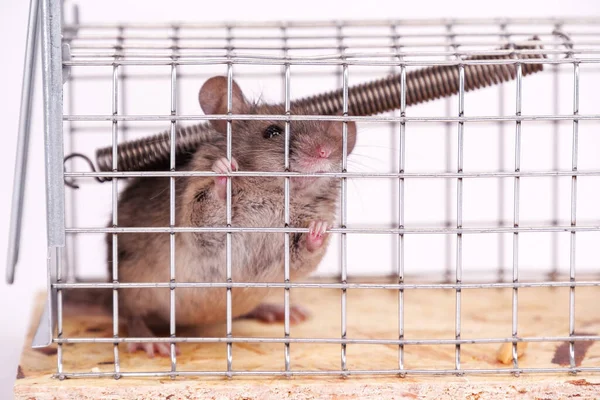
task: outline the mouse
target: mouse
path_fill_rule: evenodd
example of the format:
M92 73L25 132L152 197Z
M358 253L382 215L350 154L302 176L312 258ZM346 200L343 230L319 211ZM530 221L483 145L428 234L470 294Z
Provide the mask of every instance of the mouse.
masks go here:
M285 172L285 121L231 120L232 161L227 158L227 120L210 120L205 128L216 132L213 139L202 144L178 171L212 171L223 175L237 171ZM290 282L306 277L315 271L325 254L330 240L328 229L334 226L340 194L340 179L328 177L291 177L289 184L289 228L308 228L308 232L289 234L289 264ZM113 260L113 234L106 234L108 270L112 277L113 262L117 262L118 279L119 283L170 283L170 233L127 233L117 235L117 260ZM303 173L340 172L342 164L343 121L300 121L294 120L290 122L289 147L289 171ZM231 176L231 226L257 228L285 227L284 196L284 177L246 176ZM242 232L231 233L231 282L284 282L285 232ZM175 227L227 227L227 177L203 176L175 177ZM176 232L174 236L175 282L226 282L226 233L204 232ZM134 177L123 189L118 198L118 227L170 227L170 177ZM129 337L155 337L158 330L170 326L170 288L124 288L119 290L119 315L125 322ZM179 287L175 289L175 320L177 326L197 326L226 322L227 289L207 287L198 288ZM262 287L241 288L235 286L231 291L232 319L251 318L267 323L284 321L284 305L264 302L273 289ZM198 100L204 115L227 114L228 80L226 76L214 76L206 81L199 91ZM285 115L284 106L249 101L236 81L231 82L231 113L236 114ZM144 351L149 357L170 355L170 343L137 343L127 342L127 352ZM290 304L290 324L298 323L309 317L308 311L299 304ZM355 146L357 133L356 123L350 120L347 124L347 155L351 154ZM112 291L106 291L105 304L112 306ZM294 114L302 114L303 110L297 109Z

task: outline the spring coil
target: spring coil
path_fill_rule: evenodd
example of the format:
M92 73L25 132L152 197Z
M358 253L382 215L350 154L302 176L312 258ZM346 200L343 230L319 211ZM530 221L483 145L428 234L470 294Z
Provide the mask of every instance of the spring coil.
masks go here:
M406 105L410 106L450 96L459 92L459 69L455 66L435 66L406 73ZM348 115L365 116L372 115L400 108L401 94L401 84L400 75L393 75L382 79L362 84L348 89ZM515 79L516 75L516 69L513 65L503 64L494 65L488 64L473 64L464 66L464 87L466 92ZM317 95L291 103L297 107L306 107L311 114L332 115L343 108L343 90L339 89L328 93ZM543 64L522 64L522 72L523 76L535 73L543 70ZM480 56L468 58L471 60L478 60L505 59L505 56ZM523 55L521 59L540 58L536 55Z
M170 156L170 132L166 131L155 135L131 141L125 142L118 146L117 170L122 171L161 170L165 169L169 164ZM177 129L176 134L176 154L181 156L192 154L202 143L214 140L222 136L210 129L204 124L196 124ZM99 171L112 171L112 147L106 147L96 151L96 158ZM177 158L180 162L182 157Z
M349 115L366 116L378 114L400 108L401 88L401 74L395 74L388 77L348 88L348 101ZM414 105L450 96L459 92L459 68L455 65L448 66L434 66L406 73L406 106ZM166 170L170 159L170 133L166 131L153 136L123 143L117 147L118 159L117 169L121 171ZM464 66L464 90L470 91L515 79L517 70L513 65L503 64L470 64ZM315 115L330 115L338 113L343 104L343 90L341 89L291 102L291 109L302 108ZM176 156L192 154L200 144L218 136L203 123L180 128L176 132ZM98 149L95 155L99 171L112 171L112 147ZM522 76L529 75L543 70L543 64L521 64ZM470 57L465 60L501 60L516 58L515 54ZM546 55L530 54L519 54L518 59L544 59ZM541 49L543 46L505 46L501 49ZM531 40L539 40L536 36Z

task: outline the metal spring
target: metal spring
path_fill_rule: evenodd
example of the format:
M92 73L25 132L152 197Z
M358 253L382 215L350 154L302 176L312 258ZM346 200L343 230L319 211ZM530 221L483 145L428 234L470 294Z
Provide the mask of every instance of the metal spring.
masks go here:
M414 105L450 96L458 93L459 69L456 65L449 66L434 66L406 73L406 106ZM350 87L348 94L349 115L366 116L387 112L400 107L401 79L400 74L395 74L385 78ZM169 131L149 137L122 143L117 147L119 171L163 170L168 169L168 162L170 158L170 146ZM514 66L506 64L491 65L487 64L476 65L470 64L464 66L465 81L465 91L470 91L515 79L516 73ZM338 113L342 109L343 93L341 89L291 102L291 108L302 108L315 115L330 115ZM180 128L176 134L176 153L179 165L183 156L192 154L200 144L215 137L214 133L203 123ZM97 164L100 171L112 171L112 146L97 150L96 155ZM521 64L523 76L543 71L543 64ZM465 60L487 60L515 58L514 53L505 55L469 57ZM531 54L521 54L518 59L545 58L545 55ZM501 48L527 49L542 48L542 46L512 46L508 45ZM539 40L537 36L531 40Z
M459 92L459 69L455 66L435 66L406 73L406 106L414 105L453 95ZM349 88L348 95L349 115L364 116L373 115L400 108L401 90L400 75L395 74L388 77ZM517 70L511 65L505 64L498 65L481 64L481 65L464 65L465 83L465 91L471 91L515 79ZM327 93L316 95L293 103L294 106L306 107L310 113L329 115L333 114L342 108L343 98L343 93L341 89ZM522 75L529 75L543 70L543 64L522 64ZM509 58L506 56L479 56L467 58L469 60L479 60L502 59ZM537 55L523 55L521 59L541 58Z
M165 132L148 137L122 143L118 147L118 163L117 167L119 171L161 170L168 167L170 158L170 131ZM206 124L197 124L179 128L176 133L176 154L183 157L177 157L178 165L184 160L186 155L193 154L200 144L222 137L212 130L207 128ZM112 147L107 147L96 150L96 157L97 163L99 171L112 171ZM111 180L104 178L100 178L106 180Z

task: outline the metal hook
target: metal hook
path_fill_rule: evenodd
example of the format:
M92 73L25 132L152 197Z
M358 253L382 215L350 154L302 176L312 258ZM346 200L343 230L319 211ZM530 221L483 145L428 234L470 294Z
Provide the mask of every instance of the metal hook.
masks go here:
M556 29L552 31L552 34L560 37L563 41L564 46L570 50L572 50L574 46L573 45L572 39L568 35L561 31L557 29ZM572 57L573 53L572 51L568 52L567 51L567 55L563 58L567 58Z
M94 166L92 161L88 157L83 154L79 153L72 153L64 158L63 164L67 162L68 160L72 158L77 157L81 158L87 162L92 172L96 172L96 170ZM74 183L74 178L69 181L65 178L65 184L70 187L75 189L79 189L79 186ZM98 182L103 183L104 181L103 179L99 177L95 177L95 178ZM65 167L65 171L66 173L66 169Z

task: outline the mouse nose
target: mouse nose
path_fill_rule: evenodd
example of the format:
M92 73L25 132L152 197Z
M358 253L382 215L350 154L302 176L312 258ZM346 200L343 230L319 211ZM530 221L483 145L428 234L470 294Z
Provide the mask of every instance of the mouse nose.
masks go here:
M331 149L323 147L319 147L318 150L318 154L320 158L328 158L331 154Z

